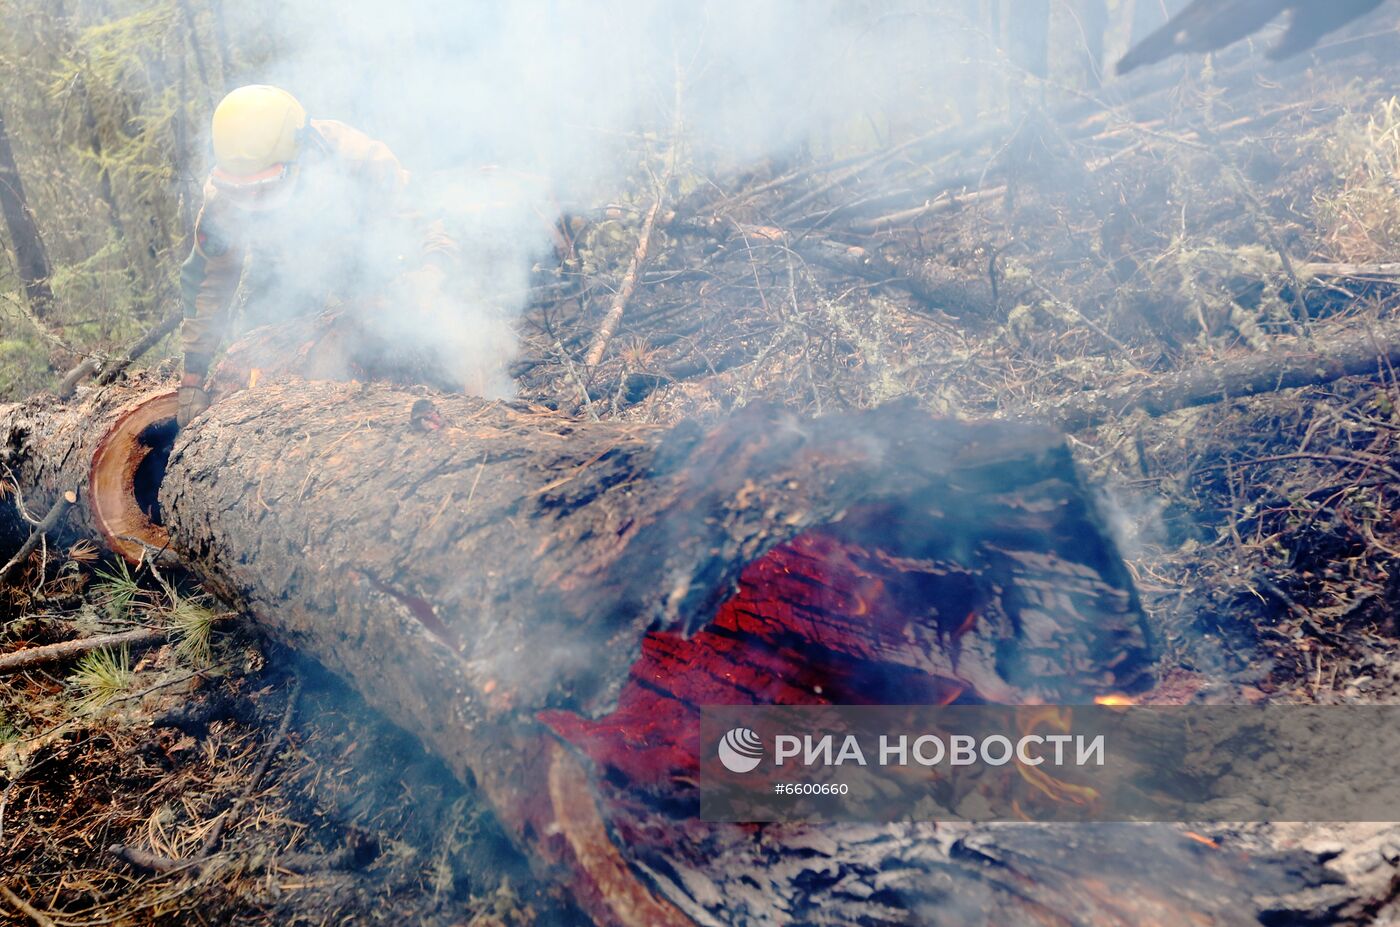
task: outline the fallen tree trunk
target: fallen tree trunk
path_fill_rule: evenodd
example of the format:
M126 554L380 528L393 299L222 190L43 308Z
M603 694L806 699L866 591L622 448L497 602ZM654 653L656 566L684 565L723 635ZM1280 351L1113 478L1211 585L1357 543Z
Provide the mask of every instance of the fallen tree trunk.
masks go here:
M995 313L996 301L989 274L950 267L932 259L917 261L897 261L877 251L816 235L797 235L770 226L747 226L740 230L746 236L787 247L804 259L873 283L891 285L903 289L930 307L956 317L989 318Z
M1154 885L1119 860L1158 850L1140 828L1105 831L1078 856L1041 828L990 843L975 830L958 841L930 828L754 828L699 823L694 815L699 705L740 701L787 704L1074 700L1149 686L1154 652L1126 572L1058 434L1025 424L932 422L903 407L809 421L778 410L750 410L710 430L576 422L530 407L383 386L288 380L226 392L172 447L170 395L147 381L88 390L74 408L39 399L0 410L10 461L31 500L59 491L77 471L89 471L87 500L73 520L137 557L168 544L206 586L285 642L320 660L487 794L507 827L599 923L648 926L701 923L899 923L961 896L1013 923L1131 924L1154 918L1250 923L1258 894L1297 888L1260 860L1196 862L1173 835L1166 855L1185 875L1179 887ZM1084 892L1054 877L1110 879L1110 893ZM1295 877L1307 860L1290 858L1281 869Z
M1140 409L1154 418L1177 410L1292 388L1329 383L1347 376L1388 375L1400 362L1400 326L1393 322L1378 325L1366 333L1317 344L1250 354L1224 361L1194 366L1170 374L1109 389L1078 394L1052 404L1039 405L1017 412L1020 417L1047 420L1071 432L1091 427Z

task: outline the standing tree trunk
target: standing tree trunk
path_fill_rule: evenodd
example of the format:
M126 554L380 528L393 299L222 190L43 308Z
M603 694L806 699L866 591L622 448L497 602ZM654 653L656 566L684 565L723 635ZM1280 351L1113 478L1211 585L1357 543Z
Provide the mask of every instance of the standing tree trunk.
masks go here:
M30 208L13 151L4 114L0 111L0 206L15 256L16 266L29 307L38 319L46 319L55 300L50 285L52 270L44 245Z
M222 0L211 0L211 13L216 44L219 52L220 78L220 93L229 86L234 68L232 52L232 47L228 33L226 14Z
M200 86L200 94L204 99L208 107L212 110L213 102L211 98L215 91L206 62L204 51L201 42L194 11L189 0L177 0L183 18L190 51L193 57ZM177 50L176 55L183 55L183 50Z
M1048 76L1049 51L1050 0L1016 0L1008 11L1006 24L1008 49L1013 61L1040 79Z

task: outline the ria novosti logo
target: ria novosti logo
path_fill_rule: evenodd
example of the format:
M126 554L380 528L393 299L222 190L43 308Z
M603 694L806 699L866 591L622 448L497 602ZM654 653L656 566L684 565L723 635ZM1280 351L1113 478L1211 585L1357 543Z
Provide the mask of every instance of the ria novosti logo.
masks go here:
M731 730L722 737L718 745L718 756L723 766L732 773L747 773L753 771L762 761L764 754L762 742L758 734L747 728L739 727Z

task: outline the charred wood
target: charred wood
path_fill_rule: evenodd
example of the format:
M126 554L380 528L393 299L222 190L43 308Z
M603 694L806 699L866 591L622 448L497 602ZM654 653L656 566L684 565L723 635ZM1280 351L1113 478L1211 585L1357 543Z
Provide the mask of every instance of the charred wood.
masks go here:
M636 680L661 658L676 670L665 703L681 711L702 703L704 679L732 671L754 699L1082 699L1101 692L1139 690L1151 682L1154 649L1128 576L1062 441L1053 431L1014 423L967 424L920 419L904 408L812 420L755 408L712 430L578 422L529 407L432 394L434 428L413 415L429 394L387 386L283 380L225 392L163 459L161 417L173 414L167 393L139 380L87 390L75 406L39 399L0 410L12 466L32 499L59 491L71 472L131 470L122 452L149 465L128 484L107 479L70 520L74 528L113 539L114 492L140 513L143 478L156 485L162 525L148 524L209 588L276 637L324 663L490 797L507 829L604 924L686 924L676 900L647 883L629 850L609 837L618 807L592 758L631 742ZM624 751L622 767L645 780L684 756L659 739L654 748ZM744 601L769 603L762 626L729 626ZM681 848L690 824L680 817L665 824Z

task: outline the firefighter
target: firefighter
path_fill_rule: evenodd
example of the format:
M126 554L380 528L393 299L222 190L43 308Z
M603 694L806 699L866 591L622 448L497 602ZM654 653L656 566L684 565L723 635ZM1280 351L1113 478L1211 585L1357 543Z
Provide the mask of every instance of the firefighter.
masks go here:
M383 292L392 281L410 275L420 299L433 302L456 248L437 224L423 224L406 205L407 173L386 145L341 122L311 118L293 95L273 86L252 85L233 90L218 104L211 123L215 166L205 184L193 248L180 273L185 317L181 334L185 365L179 391L177 423L183 428L210 405L205 383L212 357L232 330L231 307L241 280L249 298L238 322L241 329L323 309L332 295L356 298Z

